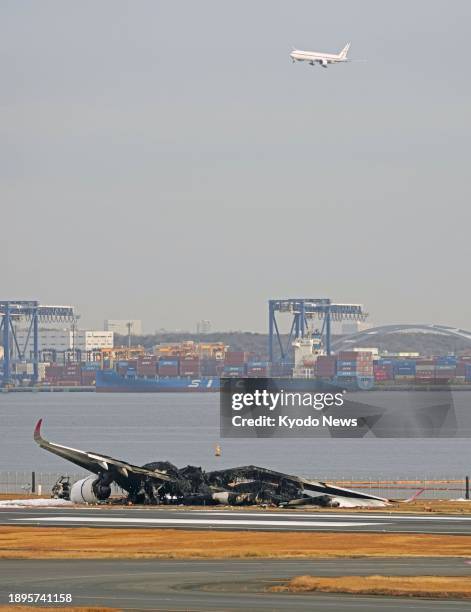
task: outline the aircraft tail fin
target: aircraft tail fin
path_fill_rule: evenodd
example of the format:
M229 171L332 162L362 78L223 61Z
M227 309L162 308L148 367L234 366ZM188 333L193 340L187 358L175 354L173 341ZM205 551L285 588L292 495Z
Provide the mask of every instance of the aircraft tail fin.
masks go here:
M340 59L346 59L347 57L348 52L351 45L351 43L347 43L344 48L343 48L339 54Z

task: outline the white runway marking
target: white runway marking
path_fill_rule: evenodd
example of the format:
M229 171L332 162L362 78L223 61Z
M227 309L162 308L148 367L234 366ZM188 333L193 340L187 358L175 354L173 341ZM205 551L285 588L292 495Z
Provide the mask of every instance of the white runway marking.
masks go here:
M174 525L217 525L240 526L303 527L354 527L380 525L384 523L372 522L342 521L301 521L279 520L253 520L205 519L155 518L136 518L94 517L58 516L42 517L21 518L13 520L20 521L67 522L80 523L103 523L126 524L153 524L157 525L161 524Z
M471 516L457 516L439 515L435 516L417 515L404 515L392 513L390 514L379 514L361 513L357 514L319 513L308 513L304 514L296 513L265 513L264 511L263 516L297 516L300 520L304 516L310 518L330 518L353 519L378 519L392 521L390 520L433 521L471 521ZM208 511L191 511L196 514L208 514L238 516L258 516L262 515L252 512Z

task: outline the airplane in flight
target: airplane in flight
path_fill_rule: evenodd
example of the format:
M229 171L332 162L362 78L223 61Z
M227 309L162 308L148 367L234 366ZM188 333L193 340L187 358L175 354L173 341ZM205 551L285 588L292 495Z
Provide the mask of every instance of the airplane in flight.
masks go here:
M351 43L348 43L340 52L336 54L317 52L306 51L295 49L289 54L293 62L300 61L305 61L312 65L318 64L326 69L329 64L343 63L351 61L347 57L347 56Z

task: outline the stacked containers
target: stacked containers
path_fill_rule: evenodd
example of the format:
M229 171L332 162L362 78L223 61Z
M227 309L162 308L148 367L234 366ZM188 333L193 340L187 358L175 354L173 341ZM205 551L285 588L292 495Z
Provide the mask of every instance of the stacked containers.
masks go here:
M160 377L177 377L179 374L179 357L166 357L164 358L160 358L158 364L158 373Z
M436 365L435 368L435 381L443 383L448 382L456 377L456 366Z
M81 368L80 364L68 363L64 367L62 378L57 382L60 384L66 386L80 386L82 378L81 377Z
M211 359L202 359L200 362L200 371L202 376L208 376L210 377L219 375L221 370L218 371L218 366L224 367L221 360Z
M58 380L63 379L64 367L56 364L51 364L46 367L45 372L45 381L50 384L53 385L57 384Z
M415 373L416 382L423 383L433 383L435 379L435 361L432 359L421 359L416 361L416 375Z
M416 373L416 364L415 360L407 359L399 359L394 361L394 376L395 380L400 381L414 381Z
M462 361L458 361L456 365L455 372L455 382L460 383L465 383L466 381L466 363Z
M266 378L270 376L270 366L269 362L263 361L252 361L247 363L247 376L254 378Z
M99 361L91 361L89 362L85 362L81 364L81 367L82 371L95 371L101 369L101 362Z
M246 373L246 367L247 353L243 351L228 351L225 355L224 366L222 372L222 377L245 377Z
M81 385L84 386L95 386L96 382L96 369L83 369L83 367L82 366L81 375Z
M322 378L333 378L336 373L336 363L337 361L335 356L324 355L320 355L315 362L314 370L317 377Z
M155 355L144 355L137 358L137 375L141 377L152 378L156 377L157 371L157 361Z
M128 367L128 361L126 360L121 360L117 362L116 366L116 370L119 375L124 377L127 373Z
M137 375L137 370L138 360L136 359L129 359L126 371L126 377L131 378L135 378Z
M200 366L200 360L198 356L194 357L185 357L180 359L180 376L200 376L201 369Z
M456 372L457 358L454 356L441 356L436 359L435 370L435 381L443 383L448 382L456 377Z
M230 351L225 354L225 366L241 366L245 365L246 361L247 361L248 353L241 351Z
M392 381L394 378L394 369L393 360L380 359L373 362L373 372L375 381L380 382Z
M285 364L283 363L279 364L271 363L271 377L292 377L293 373L293 366L289 364Z
M246 372L245 365L224 365L222 373L222 377L229 377L238 378L245 377Z
M337 367L337 376L346 377L373 377L373 354L368 351L343 351L338 354Z
M458 362L458 361L457 357L453 355L448 355L450 356L441 356L436 359L436 365L445 366L456 366Z

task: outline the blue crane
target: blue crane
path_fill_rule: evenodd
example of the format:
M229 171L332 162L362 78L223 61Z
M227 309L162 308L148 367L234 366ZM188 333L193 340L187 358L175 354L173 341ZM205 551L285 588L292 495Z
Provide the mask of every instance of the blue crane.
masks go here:
M25 359L25 352L31 336L33 337L33 383L37 384L39 377L39 322L44 321L54 323L75 321L74 309L70 306L43 306L37 301L17 300L0 301L0 332L2 332L4 353L3 362L3 386L12 383L11 370L12 355L15 348L20 360ZM13 323L19 319L23 319L29 322L26 338L24 345L20 347Z
M270 362L274 363L275 355L275 348L277 344L279 351L279 362L284 363L289 353L292 341L296 338L303 338L309 331L309 321L316 317L323 323L320 332L327 355L331 355L331 322L347 320L365 320L368 315L360 304L346 304L334 303L328 298L287 298L285 299L269 299L269 344L268 349ZM287 341L283 343L277 320L277 313L285 313L293 317Z

